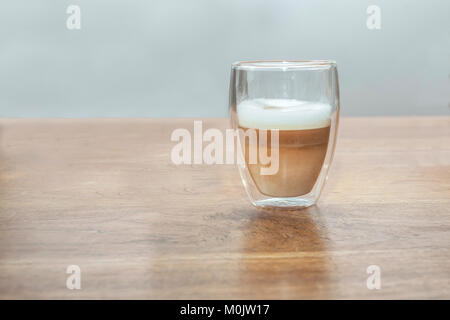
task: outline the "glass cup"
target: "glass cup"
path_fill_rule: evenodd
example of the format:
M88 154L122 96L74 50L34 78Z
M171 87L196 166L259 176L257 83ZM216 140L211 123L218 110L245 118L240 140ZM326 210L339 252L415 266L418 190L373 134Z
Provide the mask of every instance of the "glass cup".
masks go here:
M230 87L229 114L233 129L238 130L238 151L242 160L237 162L244 187L253 205L257 207L277 207L298 208L311 206L316 203L324 185L334 152L339 115L339 89L336 62L327 60L298 60L293 61L255 61L237 62L232 65Z

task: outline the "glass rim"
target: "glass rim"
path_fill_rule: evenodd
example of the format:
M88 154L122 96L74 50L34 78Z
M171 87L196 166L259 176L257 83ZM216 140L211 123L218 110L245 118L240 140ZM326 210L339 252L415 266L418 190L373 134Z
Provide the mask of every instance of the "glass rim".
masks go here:
M299 69L327 69L331 67L336 66L336 60L330 60L326 59L324 60L257 60L241 61L237 61L232 64L232 69L237 70L270 70L274 71L278 70L283 71Z

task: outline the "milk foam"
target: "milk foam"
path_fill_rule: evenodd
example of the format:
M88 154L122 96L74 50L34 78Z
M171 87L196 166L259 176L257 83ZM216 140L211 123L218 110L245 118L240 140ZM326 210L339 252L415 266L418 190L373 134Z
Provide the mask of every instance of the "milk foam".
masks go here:
M246 100L237 105L237 114L239 121L239 126L247 128L262 129L299 130L313 129L326 127L330 125L332 108L331 106L327 104L289 99L255 99L251 100Z

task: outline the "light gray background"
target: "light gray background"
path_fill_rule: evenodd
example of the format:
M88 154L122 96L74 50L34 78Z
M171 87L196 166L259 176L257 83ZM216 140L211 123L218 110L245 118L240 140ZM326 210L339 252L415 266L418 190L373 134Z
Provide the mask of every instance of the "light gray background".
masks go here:
M237 60L260 59L336 59L340 75L342 113L345 115L448 115L450 98L450 0L347 1L323 0L130 0L126 1L91 0L54 1L50 0L3 0L0 5L0 117L192 117L227 116L227 107L230 64ZM66 9L71 3L81 6L81 30L70 31L66 27ZM367 30L367 6L375 4L381 7L381 30Z

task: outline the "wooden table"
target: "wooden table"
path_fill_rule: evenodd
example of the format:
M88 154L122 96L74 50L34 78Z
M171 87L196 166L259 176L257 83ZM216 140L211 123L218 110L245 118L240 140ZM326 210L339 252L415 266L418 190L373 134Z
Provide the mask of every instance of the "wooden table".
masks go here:
M170 160L171 149L176 143L169 140L174 128L193 128L193 119L0 119L0 298L74 299L87 298L214 299L370 298L450 298L450 117L342 118L335 157L328 181L318 205L301 211L264 212L252 207L246 196L236 167L232 165L174 165ZM66 289L67 265L78 265L81 269L81 290ZM366 285L368 265L378 265L381 271L381 289L369 290ZM226 128L228 121L224 119L204 119L204 127Z

